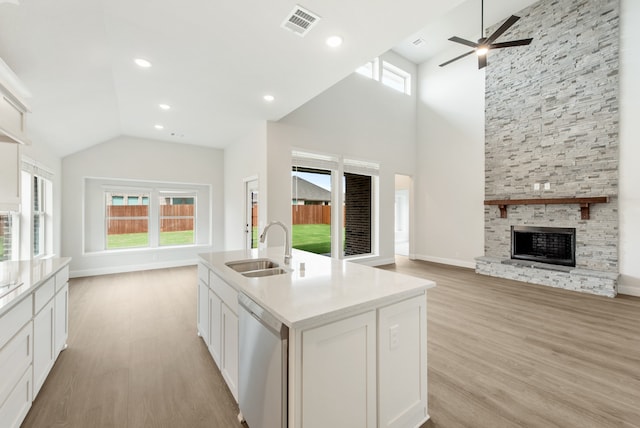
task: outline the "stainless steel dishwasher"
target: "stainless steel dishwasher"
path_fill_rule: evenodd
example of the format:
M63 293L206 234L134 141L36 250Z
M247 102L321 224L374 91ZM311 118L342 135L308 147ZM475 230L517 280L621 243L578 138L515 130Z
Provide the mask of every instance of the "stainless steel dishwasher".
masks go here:
M288 348L289 328L244 294L239 293L239 351L238 386L240 418L245 420L249 428L287 428L288 377Z

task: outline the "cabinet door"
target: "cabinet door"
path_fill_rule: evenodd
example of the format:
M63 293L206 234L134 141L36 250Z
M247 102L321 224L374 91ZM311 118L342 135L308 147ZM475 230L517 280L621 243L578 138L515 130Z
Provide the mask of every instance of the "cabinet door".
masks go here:
M69 293L68 283L65 283L55 296L55 321L54 325L55 353L56 358L65 347L68 336L68 291Z
M31 370L27 368L11 393L4 402L0 408L0 420L3 428L19 428L27 414L31 406L32 400L32 392L31 387L32 381L31 374Z
M197 331L207 345L208 347L209 343L209 289L206 284L199 280L198 283L197 321Z
M6 143L0 142L0 211L18 211L20 202L20 190L19 145L14 143Z
M54 301L50 300L34 318L33 353L33 396L36 397L50 370L53 364L54 358Z
M221 305L222 325L222 357L220 366L221 372L236 401L238 401L237 385L238 385L238 316L228 307L224 304Z
M302 332L302 428L350 427L375 428L377 423L376 414L376 314L374 310L360 315Z
M418 426L426 420L427 416L427 333L426 294L379 309L378 328L378 346L379 418L381 428L399 428L411 426Z
M209 345L209 351L218 367L221 368L222 333L221 305L222 306L221 300L213 291L209 291L209 305L208 307L210 316L209 321L210 340Z

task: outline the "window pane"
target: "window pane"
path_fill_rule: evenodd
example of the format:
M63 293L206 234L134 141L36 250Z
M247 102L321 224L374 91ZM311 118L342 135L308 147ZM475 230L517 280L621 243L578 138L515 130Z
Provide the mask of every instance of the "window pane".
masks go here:
M307 168L299 168L294 166L292 173L292 244L293 248L329 256L331 255L331 171Z
M112 202L121 202L122 196L115 196L110 192L106 192L106 208L107 240L106 249L115 249L139 247L145 247L149 246L149 233L148 229L149 221L149 205L117 205ZM143 196L149 197L149 194Z
M17 238L17 234L14 234L13 219L13 215L6 213L8 214L0 214L0 261L12 260L12 256L13 246L18 244Z
M187 197L181 196L176 196L168 197L163 195L159 197L160 211L160 232L159 243L161 246L178 245L191 245L195 243L194 235L195 225L195 197L191 196Z
M127 199L127 205L138 205L139 197L137 196L128 196Z
M344 173L345 202L345 225L344 256L368 254L372 253L372 176L349 173Z

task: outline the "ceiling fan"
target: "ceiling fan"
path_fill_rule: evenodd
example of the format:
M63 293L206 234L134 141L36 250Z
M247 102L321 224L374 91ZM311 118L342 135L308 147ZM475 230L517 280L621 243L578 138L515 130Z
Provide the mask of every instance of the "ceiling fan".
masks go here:
M481 69L487 66L487 54L489 50L518 46L529 45L533 39L532 38L516 40L498 43L493 43L497 38L505 32L516 22L521 18L512 14L495 32L489 36L480 38L477 43L454 36L448 39L448 40L475 48L470 51L441 64L440 68L469 55L475 52L478 57L478 68ZM481 0L481 34L484 34L483 9L484 0Z

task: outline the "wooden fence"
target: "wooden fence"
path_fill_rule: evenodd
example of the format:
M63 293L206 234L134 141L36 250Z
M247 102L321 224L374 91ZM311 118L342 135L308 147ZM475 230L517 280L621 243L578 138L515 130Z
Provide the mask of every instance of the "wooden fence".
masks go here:
M143 233L148 232L148 225L149 207L144 205L138 205L134 206L107 206L108 228L107 234L112 235L117 234L138 233ZM160 205L160 232L194 230L194 205ZM183 217L181 218L164 218L166 217Z
M331 205L292 205L292 224L331 224Z

